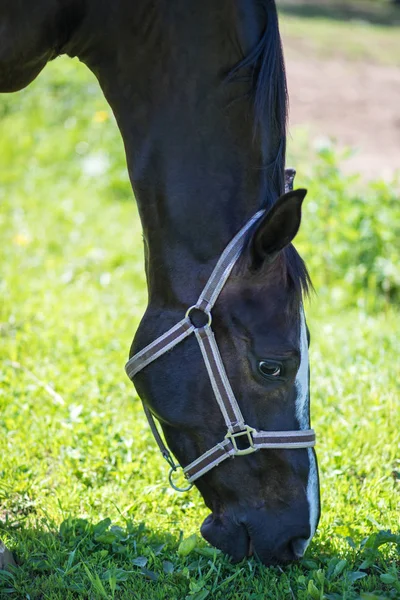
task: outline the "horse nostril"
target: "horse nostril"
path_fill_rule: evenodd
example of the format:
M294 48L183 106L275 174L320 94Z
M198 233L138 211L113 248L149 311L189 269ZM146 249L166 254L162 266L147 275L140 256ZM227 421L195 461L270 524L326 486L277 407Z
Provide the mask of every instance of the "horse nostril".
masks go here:
M302 558L307 548L309 542L309 538L298 537L300 538L294 538L290 543L293 553L296 559L298 559Z

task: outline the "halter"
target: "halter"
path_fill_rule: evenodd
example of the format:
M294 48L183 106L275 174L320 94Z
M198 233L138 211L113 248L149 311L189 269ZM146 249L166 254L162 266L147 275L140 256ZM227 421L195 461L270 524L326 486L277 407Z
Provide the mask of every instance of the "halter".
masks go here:
M192 487L193 482L228 458L250 454L262 449L290 449L309 448L315 445L316 439L314 430L310 429L294 431L260 431L246 424L230 384L212 328L212 309L243 249L248 231L265 214L266 210L259 210L235 236L224 250L210 276L196 303L188 308L183 319L147 346L130 358L125 367L128 377L133 381L136 374L188 337L194 333L198 342L214 394L227 427L227 432L223 440L218 443L184 468L183 472L189 484L186 488L180 488L173 482L173 476L179 467L175 462L157 430L154 418L147 406L143 404L144 410L154 437L163 456L170 465L169 482L178 491L187 491ZM195 316L202 316L205 324L197 326Z

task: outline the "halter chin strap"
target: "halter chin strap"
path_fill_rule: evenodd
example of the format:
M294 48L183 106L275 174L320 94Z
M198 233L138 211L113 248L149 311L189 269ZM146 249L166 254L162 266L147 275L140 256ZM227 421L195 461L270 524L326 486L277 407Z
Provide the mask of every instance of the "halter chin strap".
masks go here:
M252 453L260 449L293 449L314 447L315 443L315 434L312 429L293 431L259 431L246 424L228 379L212 328L212 318L211 311L243 249L247 232L264 214L266 210L259 210L236 235L224 250L196 303L188 309L184 318L166 332L133 356L126 365L126 373L132 381L137 373L188 337L194 333L200 348L214 394L224 419L227 429L224 439L187 466L182 469L190 485L183 489L176 486L171 478L178 468L157 429L153 415L144 404L144 410L154 437L164 458L169 462L171 469L169 479L172 486L179 491L185 491L191 487L193 482L228 458ZM193 318L198 311L203 314L206 324L199 327L195 325ZM286 172L287 188L292 184L294 176L292 171L289 184Z

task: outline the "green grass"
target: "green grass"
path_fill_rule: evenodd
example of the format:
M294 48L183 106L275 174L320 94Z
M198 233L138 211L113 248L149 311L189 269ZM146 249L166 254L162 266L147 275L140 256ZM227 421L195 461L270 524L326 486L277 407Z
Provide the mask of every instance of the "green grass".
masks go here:
M400 441L398 363L400 348L398 312L387 303L380 313L350 307L339 311L324 289L307 309L312 336L312 415L318 438L322 499L322 520L315 538L301 563L284 568L265 568L253 559L234 565L199 539L188 557L178 554L180 540L196 533L207 512L197 491L179 495L168 487L166 467L151 436L140 403L123 370L129 346L146 302L140 227L126 173L122 145L114 121L91 75L74 61L61 60L48 67L35 84L19 94L0 97L0 204L1 267L0 342L0 537L14 550L20 565L16 571L0 574L0 598L61 600L82 599L219 599L246 600L399 598L399 522ZM312 263L306 214L300 245ZM327 253L328 247L317 247L314 252Z
M334 21L330 18L321 16L315 17L305 16L301 17L282 11L280 15L280 25L284 43L286 56L297 59L302 58L316 58L325 59L336 58L354 61L360 60L380 65L400 66L400 25L390 27L382 25L373 25L363 20L346 19ZM400 7L398 13L400 23Z

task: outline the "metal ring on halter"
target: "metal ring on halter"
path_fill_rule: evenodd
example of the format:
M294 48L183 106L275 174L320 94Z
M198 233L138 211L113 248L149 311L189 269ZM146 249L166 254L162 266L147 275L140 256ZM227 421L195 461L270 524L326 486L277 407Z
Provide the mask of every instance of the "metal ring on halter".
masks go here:
M193 487L193 483L189 482L188 483L187 487L183 488L178 487L173 481L173 474L177 472L180 468L183 472L183 470L182 466L176 465L170 469L168 479L169 477L169 482L172 488L179 492L184 492L188 491Z
M205 326L210 326L212 321L212 317L211 312L203 310L203 309L196 305L191 305L187 310L184 317L189 318L189 319L194 326L195 326L197 330ZM207 323L206 323L200 327L197 327L193 322L191 318L190 314L192 310L196 310L203 314L208 318Z

